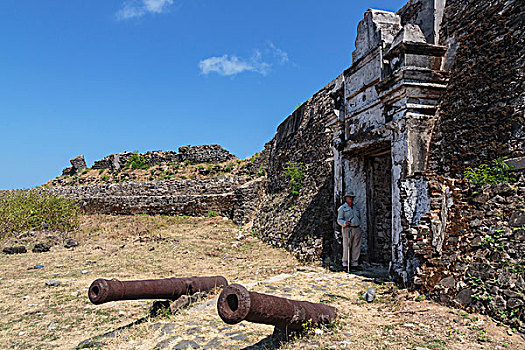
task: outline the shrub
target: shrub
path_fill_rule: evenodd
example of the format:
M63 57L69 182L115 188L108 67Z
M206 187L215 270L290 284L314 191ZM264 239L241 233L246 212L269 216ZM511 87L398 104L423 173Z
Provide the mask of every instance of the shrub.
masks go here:
M218 215L215 211L211 210L208 212L208 217L216 217Z
M130 156L125 167L125 169L129 168L134 169L149 169L150 167L147 159L144 155L140 154L135 154L135 153L131 155Z
M257 172L257 176L260 177L264 176L265 175L266 175L267 168L266 167L261 165L258 170Z
M108 175L104 175L100 178L104 181L108 181L109 180L109 176Z
M0 238L8 232L18 232L31 229L35 229L40 230L47 229L55 231L71 231L78 228L78 216L80 211L77 203L71 200L54 196L47 192L27 191L10 191L8 192L0 193Z
M302 187L302 183L304 179L304 164L301 162L290 161L286 163L287 165L285 168L284 176L289 179L290 193L294 195L297 195Z
M516 180L508 171L513 168L504 162L504 158L497 158L489 164L482 164L478 167L474 169L470 167L464 171L464 178L475 185L482 186L486 184L499 184L512 182Z

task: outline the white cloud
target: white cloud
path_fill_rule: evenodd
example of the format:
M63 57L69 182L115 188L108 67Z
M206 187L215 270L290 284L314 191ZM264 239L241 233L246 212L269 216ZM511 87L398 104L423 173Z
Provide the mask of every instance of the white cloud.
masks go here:
M203 74L208 74L211 72L215 72L221 75L226 76L236 75L245 71L256 71L256 68L249 62L242 60L235 56L224 55L220 57L211 57L200 61L199 66Z
M283 65L289 62L288 54L282 50L276 47L273 43L269 43L264 50L264 58L262 52L259 50L255 50L253 55L249 58L240 58L234 55L230 55L226 54L222 56L215 56L204 59L199 62L199 66L201 73L206 75L213 72L225 76L231 76L239 74L243 72L255 72L266 76L272 68L273 64L267 61L276 60L279 65Z
M123 20L142 17L147 14L158 14L168 11L169 6L173 4L174 0L126 0L123 5L121 9L116 13L116 18L119 20Z
M279 64L283 65L289 62L289 58L287 53L281 49L277 47L271 42L269 42L268 45L274 57L278 59L279 60Z

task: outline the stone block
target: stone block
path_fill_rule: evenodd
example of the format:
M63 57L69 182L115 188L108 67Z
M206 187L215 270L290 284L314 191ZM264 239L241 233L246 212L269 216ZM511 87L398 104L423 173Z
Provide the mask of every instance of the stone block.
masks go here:
M519 227L525 225L525 211L515 211L511 216L509 220L509 225L515 227Z
M453 276L448 276L450 277L443 278L438 284L446 288L454 288L455 286L455 280Z
M394 36L398 33L401 28L401 17L391 12L370 9L365 14L363 20L362 19L358 25L357 34L355 45L356 48L352 54L352 58L354 63L363 57L371 51L383 45L392 43Z
M75 173L77 173L87 168L84 157L84 155L79 155L70 160L70 162L71 164L74 169Z
M473 295L473 291L470 289L463 289L463 290L456 294L455 301L459 303L459 304L463 306L467 306L471 304L473 300L472 295Z

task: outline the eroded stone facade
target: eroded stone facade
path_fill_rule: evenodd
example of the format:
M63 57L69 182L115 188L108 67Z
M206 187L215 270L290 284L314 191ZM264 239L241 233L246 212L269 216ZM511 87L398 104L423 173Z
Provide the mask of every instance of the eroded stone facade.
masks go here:
M523 8L518 1L458 1L412 0L396 13L368 10L359 25L352 65L344 73L344 105L335 110L328 125L332 129L334 160L334 200L337 207L345 190L357 192L356 203L366 218L361 225L365 235L362 250L363 261L389 264L391 274L398 282L423 291L437 300L484 312L525 332L523 308L524 248L523 227L515 223L522 219L525 206L523 191L524 145L524 81ZM515 184L477 189L463 179L463 171L503 156L509 157L508 164L514 165ZM389 231L384 212L391 209L391 225ZM384 171L385 157L390 158L391 172ZM387 236L391 236L391 247L384 243ZM391 199L385 194L391 190ZM390 200L391 207L383 205Z
M357 194L356 203L365 219L362 223L363 237L362 254L365 261L390 264L391 271L405 281L409 279L402 242L402 234L429 209L428 197L422 194L425 186L418 177L426 168L426 161L432 129L440 96L446 85L448 75L444 68L446 47L434 44L438 39L436 28L441 19L435 15L442 10L440 2L412 1L397 13L374 10L368 10L359 25L352 65L344 73L343 95L345 103L328 125L333 131L335 182L335 199L336 205L345 190L352 190ZM426 23L422 28L416 23Z

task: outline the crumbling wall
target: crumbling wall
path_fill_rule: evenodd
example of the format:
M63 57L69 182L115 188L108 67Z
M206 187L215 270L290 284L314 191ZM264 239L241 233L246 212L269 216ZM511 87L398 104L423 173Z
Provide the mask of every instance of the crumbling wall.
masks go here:
M524 320L525 316L523 312L525 283L525 173L518 174L522 178L514 184L486 185L482 187L474 187L465 180L446 178L436 176L429 181L429 191L431 195L431 209L405 237L406 257L413 265L414 275L411 279L415 287L438 301L472 311L485 313L524 332Z
M441 101L439 111L439 119L434 131L430 157L431 163L430 169L442 176L461 177L464 169L488 162L498 157L507 156L511 158L525 156L525 108L524 91L525 87L524 70L525 55L524 32L524 7L522 1L458 0L448 0L442 27L442 44L450 46L449 51L455 52L450 81Z
M194 180L177 180L153 182L128 182L113 184L105 184L74 186L56 186L43 189L53 194L77 200L85 213L132 214L138 213L155 214L201 216L208 216L212 211L216 214L234 219L236 223L244 223L250 220L253 214L252 201L256 202L260 192L260 180L250 181L251 177L235 177L224 176L206 179Z
M441 43L448 46L445 65L450 71L450 82L441 99L428 157L429 164L425 177L428 181L428 194L430 198L430 209L404 236L405 255L414 285L435 299L445 303L463 307L471 311L484 312L499 320L525 332L525 315L523 311L525 286L525 177L523 167L525 151L524 86L523 72L524 66L523 3L519 1L461 0L447 0L441 32ZM503 156L510 157L517 167L513 176L518 179L514 183L476 187L462 179L464 170Z
M278 127L276 135L266 146L261 156L267 168L267 179L263 198L254 220L253 230L261 235L262 239L273 245L282 247L304 259L318 259L331 254L333 235L334 212L333 207L333 182L331 138L325 131L328 118L334 113L335 101L334 95L341 87L341 75L314 95L314 96L304 103L282 123ZM297 195L291 193L288 179L283 175L289 161L303 163L305 175L302 187Z
M142 154L150 166L171 162L178 163L187 162L191 164L208 163L221 163L236 157L218 144L210 145L192 146L188 145L179 147L179 153L172 151L153 151ZM134 153L128 152L120 152L122 153L112 154L107 156L101 160L95 161L91 169L107 169L113 172L118 172L126 166L130 157Z

